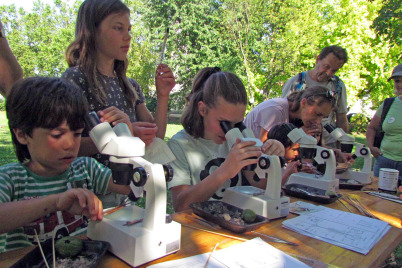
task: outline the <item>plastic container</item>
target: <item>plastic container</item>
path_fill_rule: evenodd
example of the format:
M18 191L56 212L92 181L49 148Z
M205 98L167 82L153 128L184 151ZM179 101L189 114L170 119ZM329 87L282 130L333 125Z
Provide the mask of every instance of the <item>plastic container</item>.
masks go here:
M252 223L247 223L243 222L241 223L233 221L233 219L229 220L225 220L221 214L223 214L221 210L225 213L231 214L232 218L236 218L232 216L237 214L237 216L242 214L243 209L237 207L221 201L207 201L203 202L199 202L191 204L189 204L195 214L201 217L210 222L217 224L226 229L236 233L242 233L254 230L258 228L263 224L269 221L268 219L260 215L256 215L256 220Z
M398 185L398 181L399 171L394 169L384 168L380 168L379 175L378 189L381 191L393 194L396 194Z
M83 240L83 248L81 252L76 256L70 259L76 259L81 256L91 261L89 265L85 266L89 268L97 266L100 260L110 246L108 242L103 241L89 240ZM38 246L28 253L21 259L18 262L11 266L11 268L17 268L46 267L46 266L39 248ZM51 238L41 244L43 250L47 261L49 265L49 267L53 267L52 244ZM62 258L56 253L56 263L58 258Z

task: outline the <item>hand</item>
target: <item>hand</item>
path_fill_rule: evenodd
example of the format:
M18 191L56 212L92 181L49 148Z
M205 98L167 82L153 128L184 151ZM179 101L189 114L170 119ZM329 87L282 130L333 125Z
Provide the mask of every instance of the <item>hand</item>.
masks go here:
M221 166L224 170L227 175L227 179L231 179L244 167L253 164L257 164L258 160L262 153L260 148L255 146L256 142L254 141L242 141L238 138L230 151L224 162Z
M303 161L299 167L300 170L298 171L300 172L314 174L316 173L313 168L313 166L312 162L308 162L308 160L304 159L303 158L304 163Z
M297 161L293 161L287 164L287 165L283 174L282 175L282 185L284 185L287 181L290 175L298 172L298 167L301 166L301 163L298 159Z
M376 158L381 155L382 155L382 150L381 152L380 148L376 147L370 147L371 152L374 157Z
M155 80L156 89L157 93L157 97L162 97L168 98L171 91L175 85L175 79L172 71L167 64L159 64L156 71Z
M147 146L152 143L153 139L157 136L156 135L158 128L155 123L145 122L136 122L132 123L133 133L134 137L139 137L146 145Z
M352 164L354 163L353 154L349 153L342 152L340 149L333 149L334 152L336 157L336 162L341 163L347 163Z
M271 155L284 156L285 154L285 149L282 143L277 140L271 139L267 139L269 140L265 141L261 149L263 153L267 155Z
M87 189L75 188L59 194L58 200L56 202L56 206L57 210L64 211L68 211L73 214L78 215L83 215L92 220L102 220L103 216L103 208L102 203L93 192Z
M100 111L97 113L99 117L101 122L107 122L113 125L114 126L118 124L119 123L123 123L127 124L129 128L131 133L133 133L133 131L129 116L125 113L117 108L113 106L112 106Z

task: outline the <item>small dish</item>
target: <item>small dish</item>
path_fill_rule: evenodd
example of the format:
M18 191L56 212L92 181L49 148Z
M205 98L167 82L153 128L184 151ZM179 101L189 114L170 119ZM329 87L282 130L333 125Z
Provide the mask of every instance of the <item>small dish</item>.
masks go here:
M325 204L329 204L334 202L343 195L339 194L335 194L327 195L325 190L320 189L303 185L299 184L289 184L282 187L286 195L288 195L316 202Z
M84 258L90 260L90 262L86 263L84 267L92 268L97 266L100 260L110 246L108 242L103 241L91 240L83 240L83 249L76 257L70 258L71 260L80 258ZM17 268L46 267L46 266L38 245L33 250L26 254L26 255L13 265L9 268ZM50 267L53 267L52 248L52 242L49 238L47 241L40 243L47 261ZM56 261L61 258L56 252ZM62 258L65 259L70 259L68 258Z
M241 215L243 211L243 209L237 207L221 201L207 201L203 202L199 202L191 204L189 204L195 214L201 217L226 229L236 233L242 233L254 230L261 226L263 224L268 222L269 220L261 215L257 215L255 221L252 223L246 223L241 219ZM225 220L223 214L229 214L230 220Z

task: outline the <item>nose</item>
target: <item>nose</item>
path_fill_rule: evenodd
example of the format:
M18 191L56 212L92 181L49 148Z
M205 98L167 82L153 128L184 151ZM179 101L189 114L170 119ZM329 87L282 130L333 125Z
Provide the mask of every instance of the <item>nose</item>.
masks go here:
M328 77L332 77L335 73L335 71L330 68L329 68L326 73Z
M70 135L66 135L64 140L63 143L63 149L68 150L74 147L76 143L76 140L74 135L72 134L68 134Z
M127 31L124 37L125 40L131 40L131 35L129 31Z

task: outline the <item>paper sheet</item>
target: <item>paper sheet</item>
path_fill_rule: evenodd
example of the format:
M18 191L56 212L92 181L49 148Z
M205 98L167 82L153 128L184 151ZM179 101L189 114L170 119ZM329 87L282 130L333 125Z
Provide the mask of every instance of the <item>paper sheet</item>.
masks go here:
M292 219L286 220L282 223L284 227L299 233L351 250L364 254L367 254L371 249L385 234L390 228L389 224L383 221L334 209L326 208L322 210L302 215Z
M242 268L246 267L259 268L267 267L274 268L295 268L310 267L279 250L275 248L259 238L257 238L223 249L214 251L206 267L211 268L222 268L226 267L235 268ZM151 268L167 268L171 267L180 268L193 268L204 267L210 254L211 253L207 253L181 259L148 266Z

